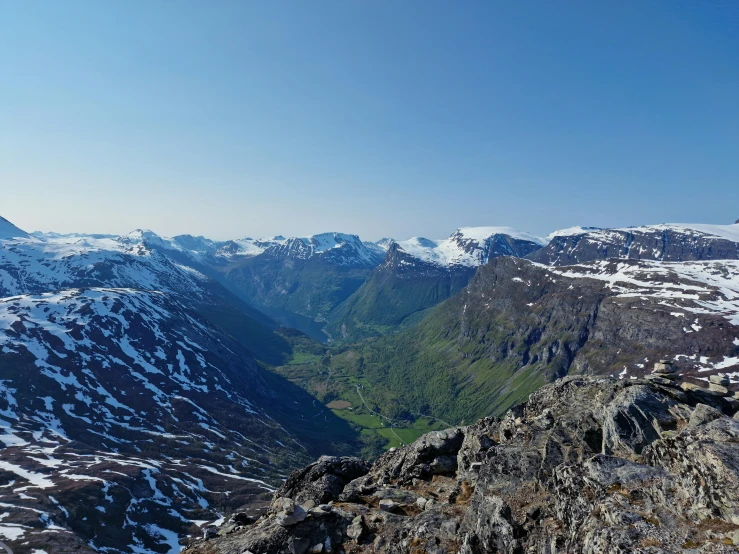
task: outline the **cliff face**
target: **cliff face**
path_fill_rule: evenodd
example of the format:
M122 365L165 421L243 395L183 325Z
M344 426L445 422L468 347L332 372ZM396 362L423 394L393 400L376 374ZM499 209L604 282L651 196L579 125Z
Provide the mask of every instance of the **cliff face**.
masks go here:
M547 246L528 255L528 259L550 265L569 265L607 259L653 260L676 262L681 261L689 261L735 259L739 259L739 244L737 240L739 229L738 225L713 226L701 225L691 226L668 224L620 229L580 229L576 232L554 235Z
M612 260L554 268L515 258L500 257L479 268L467 287L434 309L421 322L406 331L358 346L347 347L359 359L368 390L364 397L383 408L389 407L385 415L393 418L391 398L397 398L408 411L429 414L446 421L468 423L486 415L500 415L540 387L568 374L637 377L645 375L654 361L666 357L678 363L683 374L704 378L719 370L739 376L739 262L730 260L703 262L663 263L650 261Z
M719 384L706 390L684 382L673 374L626 380L570 376L532 393L528 402L509 411L502 419L485 418L470 426L429 433L407 447L386 452L371 467L354 458L325 458L293 474L277 493L268 514L248 526L234 523L224 526L212 540L198 541L184 551L190 554L364 552L481 554L485 552L519 553L735 552L739 541L739 421L734 418L739 402Z

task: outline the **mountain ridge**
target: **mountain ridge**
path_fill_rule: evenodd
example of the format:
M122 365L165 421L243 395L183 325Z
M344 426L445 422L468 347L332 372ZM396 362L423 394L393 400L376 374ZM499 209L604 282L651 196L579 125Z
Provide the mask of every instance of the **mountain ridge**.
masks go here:
M708 225L661 224L646 226L609 229L587 228L572 228L550 234L550 243L540 250L529 255L527 259L551 265L566 265L610 258L673 261L682 261L739 258L739 225Z

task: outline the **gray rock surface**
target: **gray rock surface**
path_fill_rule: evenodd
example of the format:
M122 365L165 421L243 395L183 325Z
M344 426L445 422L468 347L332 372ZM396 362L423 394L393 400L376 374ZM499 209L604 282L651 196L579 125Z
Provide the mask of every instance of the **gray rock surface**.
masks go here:
M291 498L301 504L311 501L316 505L323 504L338 498L347 483L367 473L370 468L370 464L358 458L322 456L319 460L303 469L293 472L288 478L277 493L279 496Z
M626 380L566 377L532 394L527 402L509 411L503 419L486 418L473 425L429 434L404 448L385 453L362 475L347 483L328 513L315 508L303 520L287 528L278 524L276 515L290 509L289 499L277 497L268 516L228 536L196 542L184 551L188 554L241 554L245 552L302 554L308 550L351 554L365 552L410 553L573 553L592 554L689 552L694 553L726 553L739 551L739 425L729 402L701 391L684 391L642 380ZM456 461L453 472L447 462L451 457ZM432 467L443 467L443 473L434 473ZM294 494L299 497L304 489L297 486Z

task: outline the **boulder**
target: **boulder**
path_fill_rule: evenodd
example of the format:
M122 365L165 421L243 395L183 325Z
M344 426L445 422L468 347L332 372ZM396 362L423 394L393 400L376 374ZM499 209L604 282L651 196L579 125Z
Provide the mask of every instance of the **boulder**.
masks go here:
M732 392L725 386L713 383L709 383L709 391L720 394L720 395L725 396L732 394Z
M690 417L688 424L689 427L696 427L710 422L723 416L723 413L715 408L704 404L697 404Z
M646 379L651 382L663 385L672 387L674 386L678 386L673 379L670 379L667 375L655 374L646 375Z
M271 510L276 512L275 518L278 524L283 527L288 527L304 521L307 517L307 513L303 507L299 505L292 499L283 497L279 497L271 504Z
M278 497L290 498L301 504L313 503L311 507L338 499L347 483L369 472L370 464L358 458L322 456L318 461L300 470L293 471L277 493Z
M391 513L395 512L398 508L398 504L390 499L384 499L379 502L379 509L385 512Z
M348 526L346 533L349 538L359 542L365 534L367 530L364 520L362 516L356 516L352 521L351 525Z
M685 381L685 382L680 383L680 386L684 391L689 392L693 392L702 390L706 390L702 387L694 383Z
M677 370L672 361L666 360L660 360L659 362L655 363L653 369L653 373L670 374L676 372Z
M722 385L726 386L730 384L730 379L726 374L720 373L719 374L709 375L709 383L713 384Z
M660 438L662 431L674 429L679 415L687 419L691 411L688 407L683 407L675 400L648 386L642 385L634 385L619 392L612 401L603 408L603 451L607 454L618 454L626 457L640 454L645 446Z

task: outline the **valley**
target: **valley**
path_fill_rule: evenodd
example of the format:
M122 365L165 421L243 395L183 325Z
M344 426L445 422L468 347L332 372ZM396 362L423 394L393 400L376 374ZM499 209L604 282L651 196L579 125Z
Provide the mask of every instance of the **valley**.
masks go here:
M20 554L73 551L131 554L174 554L187 539L237 513L250 521L260 516L290 472L321 455L356 456L372 460L434 434L514 409L541 388L566 376L587 376L641 382L657 360L669 360L684 380L698 386L721 374L732 391L739 379L739 226L661 225L622 230L569 229L542 239L504 227L460 228L447 239L366 242L354 235L331 233L301 238L243 239L219 242L187 235L167 239L140 229L125 236L27 233L0 219L0 442L0 501L8 512L0 522L0 536Z

